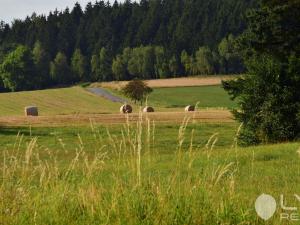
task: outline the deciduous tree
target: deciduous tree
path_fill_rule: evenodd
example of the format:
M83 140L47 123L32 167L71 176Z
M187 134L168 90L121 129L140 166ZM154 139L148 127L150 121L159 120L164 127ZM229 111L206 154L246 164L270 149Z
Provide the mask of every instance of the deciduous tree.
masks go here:
M19 46L12 52L6 56L3 62L0 67L0 75L3 80L4 86L12 91L31 90L31 89L40 88L40 85L38 77L36 73L33 57L32 53L30 49L24 46Z
M152 90L144 81L137 79L135 79L131 81L127 83L127 84L122 90L124 94L136 103L138 102L142 105L146 98L152 91Z

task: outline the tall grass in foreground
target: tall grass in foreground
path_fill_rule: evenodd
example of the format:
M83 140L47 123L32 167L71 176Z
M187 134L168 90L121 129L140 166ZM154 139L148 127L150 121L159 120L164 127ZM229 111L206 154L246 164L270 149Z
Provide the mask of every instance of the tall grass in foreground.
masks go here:
M24 143L22 135L18 135L14 147L8 151L4 151L1 164L0 209L0 224L132 224L255 224L260 222L246 203L242 203L235 189L236 171L240 170L237 160L224 159L221 163L211 163L212 154L219 135L215 134L208 140L206 146L193 146L193 131L187 135L186 128L190 122L194 122L192 118L185 118L179 130L177 140L178 144L174 155L169 156L160 155L155 149L155 140L160 137L155 137L155 123L140 115L140 120L135 124L128 123L124 125L120 136L113 136L107 131L107 137L102 137L95 126L91 121L91 127L95 142L93 152L85 150L85 145L78 135L79 144L73 152L64 152L63 138L60 141L62 148L56 151L50 151L38 145L38 139L34 136L29 143ZM28 145L25 152L20 150L23 144ZM188 148L183 147L183 142L189 142ZM109 139L109 144L103 145L105 138ZM69 158L61 157L62 153L73 157Z

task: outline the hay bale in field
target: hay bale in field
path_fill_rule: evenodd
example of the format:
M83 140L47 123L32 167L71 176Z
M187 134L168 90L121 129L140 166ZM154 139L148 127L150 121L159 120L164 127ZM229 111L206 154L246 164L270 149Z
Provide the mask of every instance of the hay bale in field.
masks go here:
M149 113L154 112L154 108L152 107L146 106L143 110L144 113Z
M25 116L38 116L38 108L35 106L29 106L25 107Z
M120 112L125 114L126 113L132 113L133 110L131 106L127 104L123 105L122 105L120 109Z
M195 111L195 106L189 105L186 107L185 108L186 113L187 112L191 112Z

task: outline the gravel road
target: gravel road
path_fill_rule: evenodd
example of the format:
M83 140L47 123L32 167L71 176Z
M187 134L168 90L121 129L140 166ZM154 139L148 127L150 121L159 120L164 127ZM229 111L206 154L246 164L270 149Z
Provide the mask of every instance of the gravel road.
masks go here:
M105 98L111 101L116 102L124 103L127 101L119 97L113 95L109 92L106 90L102 88L87 88L87 90L95 94Z

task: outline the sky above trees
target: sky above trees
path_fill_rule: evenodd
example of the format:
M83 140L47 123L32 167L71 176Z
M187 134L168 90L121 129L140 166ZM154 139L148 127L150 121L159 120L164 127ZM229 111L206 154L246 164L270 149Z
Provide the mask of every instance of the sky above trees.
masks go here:
M38 14L47 14L51 11L56 10L54 9L62 10L68 7L72 8L76 2L79 2L83 9L89 1L93 3L97 0L40 0L0 0L0 20L4 21L7 23L11 23L15 19L23 19L27 16L32 14L34 11ZM112 4L115 0L109 0ZM123 2L125 0L118 0L119 2Z

